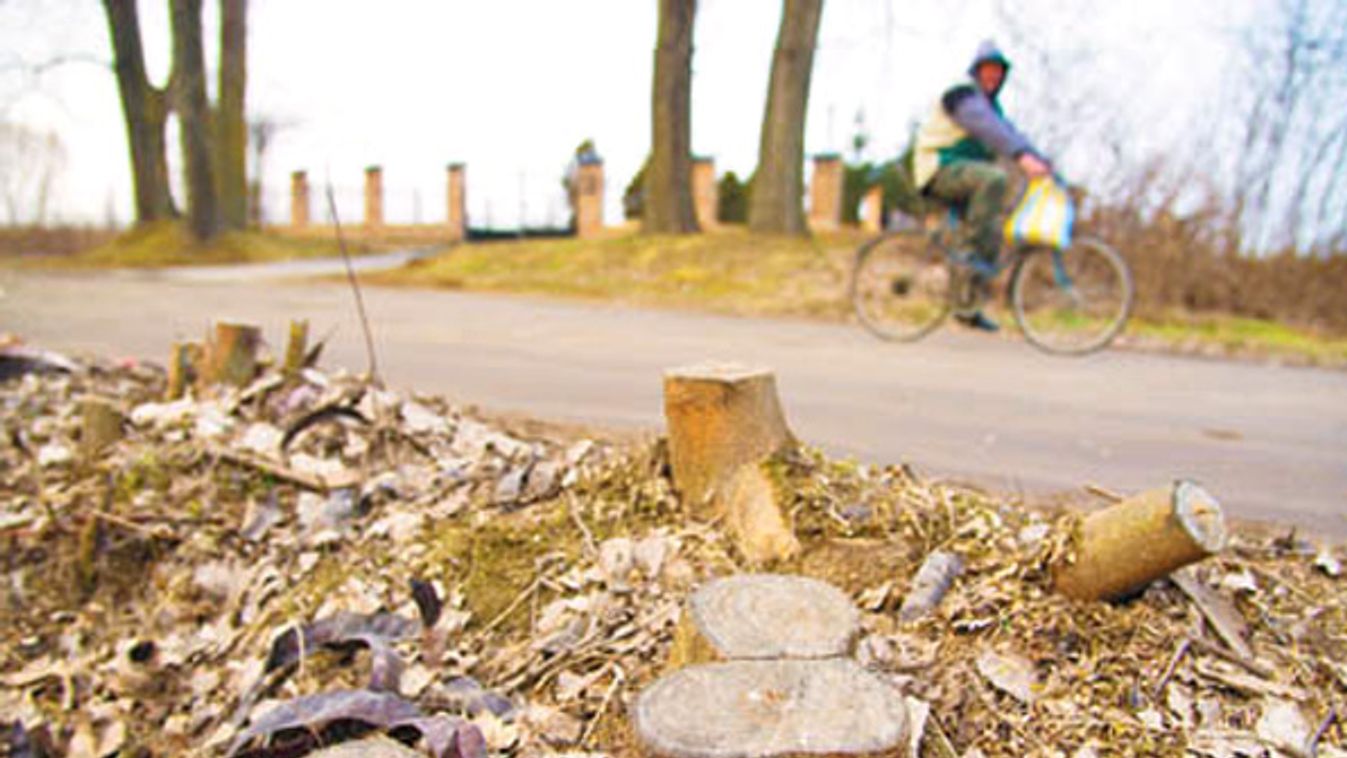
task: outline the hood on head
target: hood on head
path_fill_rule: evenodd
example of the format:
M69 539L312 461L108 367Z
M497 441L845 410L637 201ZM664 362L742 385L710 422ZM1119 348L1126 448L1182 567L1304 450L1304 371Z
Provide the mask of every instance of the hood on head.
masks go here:
M1005 68L1005 77L1002 83L1002 87L1008 78L1011 67L1010 62L993 40L989 39L980 43L972 62L969 67L968 72L970 76L975 76L978 66L985 62L997 62Z

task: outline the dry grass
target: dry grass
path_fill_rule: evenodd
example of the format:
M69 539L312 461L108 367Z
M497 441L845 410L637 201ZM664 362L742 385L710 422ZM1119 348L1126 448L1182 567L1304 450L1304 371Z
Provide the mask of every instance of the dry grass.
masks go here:
M0 227L0 260L15 258L41 258L71 255L106 244L119 234L118 230L89 227L67 226L53 227L24 226L20 227Z

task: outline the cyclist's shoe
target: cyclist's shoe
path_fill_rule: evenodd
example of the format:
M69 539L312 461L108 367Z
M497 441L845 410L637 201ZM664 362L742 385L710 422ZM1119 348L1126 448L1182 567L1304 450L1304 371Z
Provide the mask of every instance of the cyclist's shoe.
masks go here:
M987 316L981 311L977 311L970 314L956 314L955 319L967 327L993 333L999 331L1000 327L996 321Z

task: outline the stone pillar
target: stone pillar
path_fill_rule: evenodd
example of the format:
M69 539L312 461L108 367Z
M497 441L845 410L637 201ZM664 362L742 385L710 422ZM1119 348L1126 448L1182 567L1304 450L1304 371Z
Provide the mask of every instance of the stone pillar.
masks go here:
M840 226L843 182L843 169L840 156L836 154L819 154L814 157L814 170L811 185L811 201L809 221L811 229L818 231L827 231L836 230Z
M603 228L604 175L603 164L600 159L594 158L583 162L576 168L576 190L575 211L577 236L581 238L590 238L598 235Z
M298 229L306 228L309 224L310 214L309 188L306 171L296 171L292 173L291 192L291 227Z
M383 194L382 169L378 166L370 166L365 169L365 227L370 228L380 228L384 225L383 210Z
M447 169L447 223L449 230L449 237L451 241L461 241L466 238L466 190L465 163L450 163Z
M691 178L693 200L696 219L701 231L710 231L718 226L718 187L716 181L714 160L710 158L693 158Z
M883 186L876 185L870 188L863 197L861 213L861 225L863 230L870 233L877 233L883 230Z

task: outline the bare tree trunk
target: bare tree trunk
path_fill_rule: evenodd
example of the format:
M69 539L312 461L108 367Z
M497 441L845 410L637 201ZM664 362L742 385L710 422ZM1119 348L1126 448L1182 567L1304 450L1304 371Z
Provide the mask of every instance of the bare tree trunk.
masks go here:
M753 231L799 235L807 233L802 205L803 185L804 131L814 51L821 16L823 0L784 0L783 14L773 61L767 104L764 112L757 173L754 178L749 218L750 227Z
M659 22L655 60L652 102L652 151L649 169L646 175L643 220L644 231L658 233L689 233L697 231L691 191L690 100L692 43L696 0L659 0Z
M127 131L134 187L136 222L142 223L171 218L176 215L169 186L165 130L168 108L166 93L150 84L146 75L136 0L102 0L109 25L115 61L115 68Z
M220 0L220 38L219 99L215 127L220 210L223 229L240 230L246 227L248 220L248 192L246 166L247 131L245 100L247 76L246 53L246 34L247 0Z
M201 0L170 0L175 74L172 85L176 109L179 114L186 180L189 228L196 239L204 241L213 238L220 230L220 218L212 141L212 120L206 94L204 56L202 41Z

